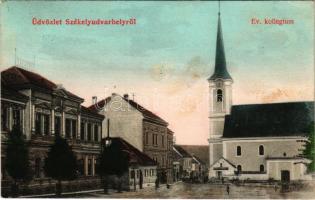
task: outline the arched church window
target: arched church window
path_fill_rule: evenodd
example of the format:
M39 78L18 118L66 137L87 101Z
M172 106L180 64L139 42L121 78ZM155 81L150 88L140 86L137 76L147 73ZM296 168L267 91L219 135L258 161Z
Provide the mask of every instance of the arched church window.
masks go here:
M237 156L241 156L241 146L237 146L237 150L236 148L237 152L236 151L237 155Z
M264 165L260 165L260 172L264 172Z
M223 94L221 89L218 89L217 92L217 102L222 102L223 100Z
M265 146L261 145L259 147L259 155L264 155L264 147Z

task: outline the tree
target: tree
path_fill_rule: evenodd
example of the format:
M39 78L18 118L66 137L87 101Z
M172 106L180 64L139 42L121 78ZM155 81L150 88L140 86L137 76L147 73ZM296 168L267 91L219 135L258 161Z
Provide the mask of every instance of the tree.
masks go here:
M109 174L110 175L116 175L118 178L119 183L118 184L118 192L122 191L121 190L121 178L124 174L124 173L128 171L129 165L129 157L127 152L122 149L120 144L118 140L111 140L111 144L103 147L99 157L99 161L98 170L102 178L104 186L104 193L107 193L108 186L108 182L107 182Z
M25 141L21 131L19 127L13 127L13 131L9 132L9 137L7 142L8 144L6 150L5 164L5 168L8 173L12 178L13 179L13 183L11 188L12 192L11 190L13 196L18 196L19 194L19 184L22 182L26 182L31 180L32 178L32 171L30 167L28 146Z
M77 160L75 155L71 148L68 144L66 139L61 138L60 136L56 136L54 143L50 148L50 149L45 160L44 171L47 176L57 180L56 187L56 196L60 196L62 192L62 188L61 181L68 180L74 180L77 176Z
M315 145L314 128L314 123L312 123L310 127L310 129L308 139L306 142L305 147L303 151L303 155L306 156L304 157L311 160L311 162L308 166L308 171L311 172L315 172Z

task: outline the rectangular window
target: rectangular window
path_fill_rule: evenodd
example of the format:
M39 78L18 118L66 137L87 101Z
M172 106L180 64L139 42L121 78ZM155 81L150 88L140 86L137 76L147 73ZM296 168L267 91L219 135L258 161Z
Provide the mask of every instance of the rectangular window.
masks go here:
M94 141L98 141L98 125L94 125Z
M61 117L57 116L55 116L55 135L60 135L61 133Z
M4 131L8 130L8 111L7 107L5 107L1 106L1 130L5 130Z
M82 140L86 139L84 138L85 134L85 123L81 122L81 128L80 135L81 133L80 138Z
M152 134L152 143L154 146L155 142L155 134Z
M71 136L71 120L70 119L66 119L66 136L65 134L66 138L70 138Z
M164 136L162 134L162 147L164 147Z
M91 141L92 137L92 127L90 123L88 123L88 131L87 140L90 141Z
M35 134L40 135L41 135L41 114L40 113L36 113L35 116Z
M45 135L49 135L49 127L50 123L49 119L50 119L49 115L44 114L43 116L44 124L44 133Z
M92 175L92 159L88 159L88 175Z
M155 138L155 140L156 144L154 145L158 146L158 135L156 133Z
M16 127L20 129L21 127L20 121L21 123L20 116L20 110L16 109L14 109L13 112L13 127Z
M74 138L75 139L77 135L77 128L76 123L77 125L76 120L71 120L72 124L72 138Z
M149 142L149 133L147 131L145 134L145 144L148 144Z
M80 175L84 175L84 161L85 160L81 159L79 160L78 161L78 170Z

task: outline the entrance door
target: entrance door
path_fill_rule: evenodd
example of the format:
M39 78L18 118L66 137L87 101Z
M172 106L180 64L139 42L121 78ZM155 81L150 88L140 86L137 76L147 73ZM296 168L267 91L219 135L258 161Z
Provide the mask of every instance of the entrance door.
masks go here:
M286 170L281 170L281 181L284 182L290 182L290 171Z
M221 179L222 175L222 171L217 171L216 175L217 173L217 178Z

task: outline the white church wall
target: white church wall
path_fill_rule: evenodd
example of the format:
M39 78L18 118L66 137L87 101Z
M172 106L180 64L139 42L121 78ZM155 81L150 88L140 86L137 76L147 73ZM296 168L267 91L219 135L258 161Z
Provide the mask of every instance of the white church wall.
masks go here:
M267 161L267 165L268 169L267 174L268 172L268 178L270 178L276 180L281 180L281 172L282 170L286 170L290 172L290 180L307 180L311 178L306 174L306 166L302 163L297 163L297 161L295 160L290 160L284 161L278 160L274 160L272 161Z
M262 138L254 140L255 139L241 140L227 140L223 141L225 150L224 151L226 158L235 165L241 165L243 171L260 171L260 165L264 165L266 171L266 160L265 162L266 157L284 157L284 153L288 157L298 156L301 152L298 150L302 148L302 143L296 141L302 138L297 137L292 138ZM259 155L259 146L263 144L264 150L264 155ZM236 152L237 146L241 146L241 155L237 156Z

